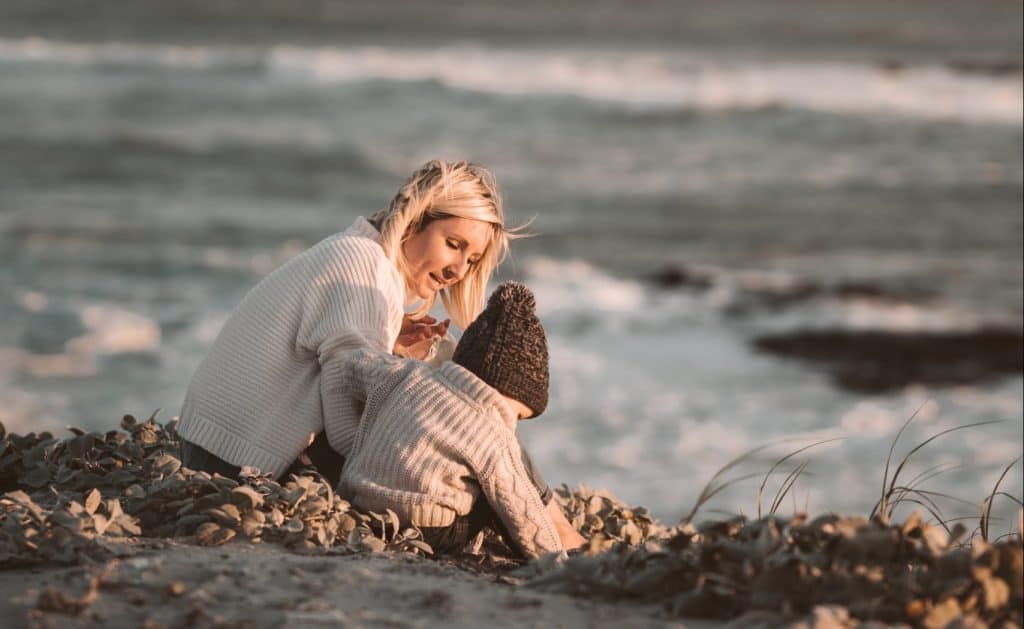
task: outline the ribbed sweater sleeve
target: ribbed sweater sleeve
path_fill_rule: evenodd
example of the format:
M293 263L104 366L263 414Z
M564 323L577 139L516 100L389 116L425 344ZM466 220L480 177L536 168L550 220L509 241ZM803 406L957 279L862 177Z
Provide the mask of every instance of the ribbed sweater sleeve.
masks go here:
M325 429L325 415L336 417L335 422L354 421L358 414L355 402L324 394L336 390L340 372L331 363L343 348L362 347L383 355L389 354L401 325L405 289L398 271L378 244L379 233L362 218L348 230L325 239L274 271L252 289L231 315L189 384L178 427L179 435L234 465L251 465L279 477L309 443L310 436Z
M563 549L555 526L548 515L542 500L522 462L522 455L518 440L506 436L495 449L491 465L479 471L477 480L486 498L512 537L511 541L528 557L536 557L546 553L559 551Z
M305 285L302 318L296 341L303 349L315 352L322 366L338 346L364 346L387 354L391 353L402 318L401 304L393 298L399 290L397 271L392 263L385 258L378 244L366 238L342 238L324 242L323 262L311 269Z
M300 331L300 342L316 353L321 369L320 391L323 408L323 428L333 449L343 456L347 455L358 426L368 388L394 363L391 354L401 323L403 313L400 303L392 297L399 292L400 279L393 265L384 256L378 244L366 238L339 247L334 255L342 262L339 267L325 268L314 279L307 306L308 311L316 314L306 319L309 324ZM346 352L369 350L372 359L354 361L342 359ZM337 268L344 268L344 273L337 272Z
M364 413L367 399L374 388L387 379L389 375L402 368L404 360L393 355L367 349L355 339L346 340L342 337L340 344L323 365L322 378L322 393L324 408L324 429L331 447L345 458L349 457Z

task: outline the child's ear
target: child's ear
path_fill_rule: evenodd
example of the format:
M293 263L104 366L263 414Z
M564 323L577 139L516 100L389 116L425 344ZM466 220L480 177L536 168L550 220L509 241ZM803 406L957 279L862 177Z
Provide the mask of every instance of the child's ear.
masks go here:
M505 396L506 399L517 415L518 420L529 419L535 414L532 409L521 402L511 397Z

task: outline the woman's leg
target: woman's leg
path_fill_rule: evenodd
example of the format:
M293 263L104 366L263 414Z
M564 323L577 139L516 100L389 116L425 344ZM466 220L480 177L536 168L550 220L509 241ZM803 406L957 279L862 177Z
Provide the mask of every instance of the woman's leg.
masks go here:
M335 488L339 483L344 463L344 457L337 453L330 445L324 432L320 432L312 443L288 469L282 477L286 477L292 473L298 473L302 468L312 466Z
M289 474L297 473L306 467L314 467L334 486L338 484L345 459L330 447L324 432L321 432L305 452L287 469L281 478L287 478ZM227 462L194 443L181 439L182 464L191 469L212 474L216 473L229 478L238 479L241 468Z
M203 471L211 474L215 473L225 477L237 480L240 471L240 467L228 463L200 446L183 439L180 441L182 465L196 471Z

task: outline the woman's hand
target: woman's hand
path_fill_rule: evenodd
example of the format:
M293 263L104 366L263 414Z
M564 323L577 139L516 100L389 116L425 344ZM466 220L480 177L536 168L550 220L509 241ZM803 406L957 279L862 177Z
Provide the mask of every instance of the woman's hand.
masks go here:
M419 359L424 359L432 346L435 337L445 337L451 321L447 319L439 323L432 317L428 316L418 319L414 319L409 315L404 315L402 326L392 352L399 355Z

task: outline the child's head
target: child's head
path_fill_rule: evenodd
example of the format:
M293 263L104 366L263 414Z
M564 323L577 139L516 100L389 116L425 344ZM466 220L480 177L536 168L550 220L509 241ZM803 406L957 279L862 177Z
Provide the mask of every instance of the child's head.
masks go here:
M540 415L547 407L549 382L547 343L543 328L535 313L535 301L532 292L523 285L515 282L506 282L499 286L490 297L484 311L467 327L454 352L452 360L475 374L502 394L528 407L534 417Z

